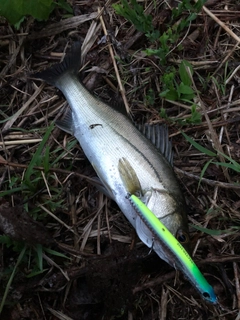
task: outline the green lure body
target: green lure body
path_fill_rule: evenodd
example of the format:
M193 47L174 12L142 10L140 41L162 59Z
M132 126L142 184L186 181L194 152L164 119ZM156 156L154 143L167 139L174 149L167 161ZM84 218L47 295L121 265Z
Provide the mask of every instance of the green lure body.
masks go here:
M187 276L190 281L198 290L201 294L204 299L214 304L217 304L217 298L211 285L207 281L201 272L188 253L180 243L164 225L138 197L134 195L130 195L129 199L132 204L142 220L152 232L153 236L153 241L160 241L162 245L169 254L175 261L175 268L181 270Z

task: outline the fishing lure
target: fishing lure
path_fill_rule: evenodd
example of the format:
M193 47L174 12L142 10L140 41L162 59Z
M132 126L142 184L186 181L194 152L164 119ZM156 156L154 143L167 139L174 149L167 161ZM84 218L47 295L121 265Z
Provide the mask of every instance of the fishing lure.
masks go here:
M219 303L212 286L209 284L199 269L185 249L166 227L138 197L133 194L127 196L130 202L142 220L152 232L153 236L153 241L160 241L161 243L172 256L174 257L175 263L174 267L181 270L187 276L189 280L198 290L201 294L204 299L209 302L215 304Z

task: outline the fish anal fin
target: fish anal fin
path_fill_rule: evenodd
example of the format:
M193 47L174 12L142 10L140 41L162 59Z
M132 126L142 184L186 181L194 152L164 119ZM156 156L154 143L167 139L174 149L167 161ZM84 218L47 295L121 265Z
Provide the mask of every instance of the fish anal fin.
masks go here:
M126 108L122 99L123 98L117 97L110 99L110 103L108 103L110 107L111 107L118 112L119 112L129 118L131 116L127 113Z
M112 192L110 192L109 188L107 189L104 185L99 177L98 177L91 178L92 182L91 182L98 190L109 198L113 200L114 200L114 196L113 196ZM96 182L96 183L92 181L95 180Z
M73 135L73 124L72 115L72 111L69 109L62 120L58 120L56 121L56 125L62 130L72 135Z
M99 189L99 191L103 193L110 198L114 200L114 192L107 183L102 175L96 166L92 163L92 165L94 169L98 176L98 178L94 178L94 179L96 182L95 186ZM101 183L101 185L99 185L99 180Z

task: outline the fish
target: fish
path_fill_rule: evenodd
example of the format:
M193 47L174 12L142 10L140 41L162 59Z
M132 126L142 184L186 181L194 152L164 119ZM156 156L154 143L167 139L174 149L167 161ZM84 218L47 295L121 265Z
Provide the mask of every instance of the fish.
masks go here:
M200 293L205 300L213 304L218 304L218 300L215 293L213 288L207 281L201 272L188 253L175 237L172 234L162 223L149 209L144 203L141 199L134 194L129 194L125 196L128 198L130 202L134 207L143 223L143 225L148 227L152 232L154 236L154 241L159 242L161 247L165 247L166 252L168 252L168 256L172 256L172 259L174 259L174 266L175 268L183 271L185 275L193 285Z
M134 207L125 196L130 192L137 195L140 189L140 199L149 209L168 229L173 236L190 252L190 241L188 229L185 200L172 166L172 149L168 137L167 131L164 127L146 125L137 127L127 115L94 96L83 86L78 77L78 71L81 66L81 45L78 41L72 47L71 51L67 54L62 62L53 65L49 68L34 74L34 78L43 80L61 90L71 108L64 118L56 123L62 130L73 135L79 142L86 156L96 172L102 184L101 190L117 203L124 215L135 229L137 234L143 243L155 251L157 255L174 267L175 260L166 253L166 249L153 240L152 231L147 224L139 223L139 215Z

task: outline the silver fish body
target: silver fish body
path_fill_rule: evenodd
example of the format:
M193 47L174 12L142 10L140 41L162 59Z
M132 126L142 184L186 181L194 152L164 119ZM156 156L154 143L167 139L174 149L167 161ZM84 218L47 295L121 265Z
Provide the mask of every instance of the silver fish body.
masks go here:
M148 247L152 247L161 258L173 266L175 262L168 258L165 248L155 244L150 230L145 226L139 225L139 218L133 207L125 197L129 191L122 179L119 169L119 161L126 158L126 171L133 169L139 180L144 201L150 210L154 213L179 241L188 243L188 234L184 199L171 165L155 146L138 130L126 116L112 108L89 93L79 81L77 75L80 63L80 46L77 45L61 64L55 65L49 69L38 74L36 76L58 87L64 94L71 108L71 114L60 125L64 130L73 134L79 142L85 154L96 171L107 192L116 203L135 229L140 238Z

